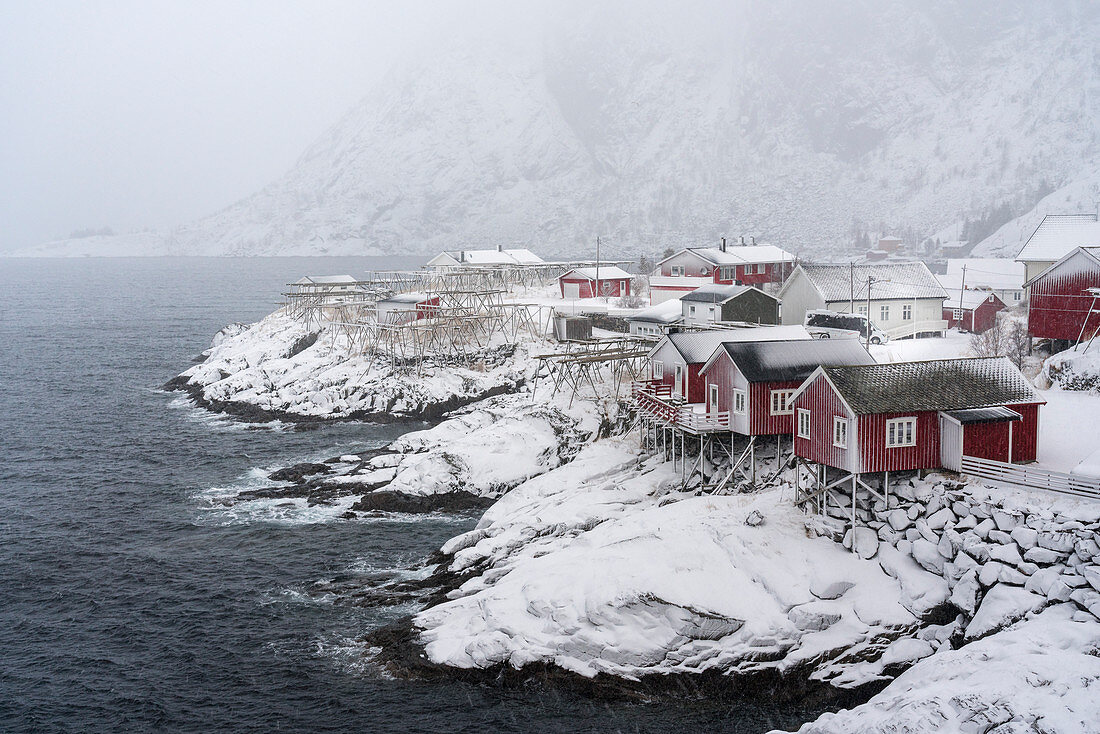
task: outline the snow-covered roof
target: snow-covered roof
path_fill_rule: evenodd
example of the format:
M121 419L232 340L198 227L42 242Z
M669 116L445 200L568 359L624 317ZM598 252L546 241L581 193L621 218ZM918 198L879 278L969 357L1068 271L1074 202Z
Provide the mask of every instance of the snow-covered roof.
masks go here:
M484 265L542 264L544 261L528 249L522 248L520 249L479 249L447 251L429 260L428 265L451 264Z
M294 283L297 285L349 285L357 283L357 279L350 275L343 275L311 276L305 276Z
M749 382L804 380L821 365L862 365L875 364L873 359L858 339L852 339L725 343L721 347Z
M428 296L424 293L412 292L400 293L391 295L379 301L380 304L384 303L403 304L416 304L427 300Z
M650 323L672 324L680 321L683 317L680 299L671 299L661 303L639 311L627 317L629 321L636 321Z
M707 285L696 289L682 296L680 300L710 303L724 303L743 294L748 291L753 290L751 286L727 285ZM759 293L767 295L758 289L754 289Z
M1100 264L1100 247L1080 247L1072 250L1029 280L1025 282L1024 287L1030 287L1032 283L1053 271L1062 267L1065 262L1071 259L1079 253L1088 258L1090 258Z
M795 261L795 256L776 246L768 244L756 244L758 245L728 246L724 252L719 248L686 248L690 251L714 264L723 265L752 264L784 262L791 262Z
M609 279L613 280L634 278L633 274L627 272L621 268L611 265L603 266L601 265L598 270L600 280L604 280ZM571 275L576 274L589 280L596 280L597 269L594 267L580 267L568 271L560 276L560 278L565 278Z
M728 329L675 333L669 335L655 346L651 354L663 345L667 339L689 364L702 364L724 343L751 341L755 342L776 341L808 341L813 338L802 325L787 325L737 329Z
M990 291L980 290L968 290L950 289L946 289L949 297L944 301L943 308L961 308L967 310L974 310L991 297L996 298L998 297Z
M874 279L871 289L871 300L942 298L946 296L946 292L923 262L843 265L813 265L801 264L780 290L780 298L797 278L800 270L827 302L848 301L852 296L852 284L854 281L854 299L866 299L868 278Z
M858 414L953 410L1025 403L1043 403L1031 385L1015 366L1005 357L953 359L852 366L824 367L824 372L851 409Z
M992 259L971 258L967 259L948 259L947 264L947 273L939 279L946 288L960 288L963 284L963 268L965 267L965 285L970 288L983 286L996 290L1022 289L1025 276L1025 267L1022 263L1007 259Z
M1018 254L1016 260L1021 262L1046 261L1056 261L1078 247L1100 246L1100 225L1095 214L1053 215L1047 214Z

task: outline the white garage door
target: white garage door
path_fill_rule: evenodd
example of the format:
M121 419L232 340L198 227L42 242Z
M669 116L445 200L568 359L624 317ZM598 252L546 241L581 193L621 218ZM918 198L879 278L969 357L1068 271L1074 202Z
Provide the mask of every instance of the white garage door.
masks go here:
M564 297L567 299L576 299L580 298L580 284L575 282L564 282Z

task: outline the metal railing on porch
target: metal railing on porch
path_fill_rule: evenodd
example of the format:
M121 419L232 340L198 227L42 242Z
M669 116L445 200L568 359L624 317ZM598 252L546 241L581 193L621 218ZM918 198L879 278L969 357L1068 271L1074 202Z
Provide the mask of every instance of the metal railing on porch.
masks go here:
M1038 467L1007 463L964 455L961 460L961 473L975 477L985 479L1094 499L1100 499L1100 479L1068 474Z
M681 399L672 395L671 386L656 381L634 382L632 393L635 405L639 413L649 418L686 431L690 433L698 433L730 430L730 415L728 411L711 411L699 410L701 404L686 403Z

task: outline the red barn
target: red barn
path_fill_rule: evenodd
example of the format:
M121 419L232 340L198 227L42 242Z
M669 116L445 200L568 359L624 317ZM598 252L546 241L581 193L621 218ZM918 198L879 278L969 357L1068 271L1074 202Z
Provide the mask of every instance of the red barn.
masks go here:
M1030 461L1036 459L1039 407L1044 402L1016 367L1003 357L826 367L816 370L795 393L790 403L795 413L794 452L802 458L856 474L939 468L958 469L963 455L1003 461Z
M812 340L722 343L699 371L705 386L707 411L711 413L730 413L730 430L740 434L752 436L786 434L793 432L793 410L788 399L810 374L821 365L873 365L873 360L858 339Z
M1029 333L1033 337L1051 339L1074 343L1090 337L1100 326L1100 312L1092 310L1094 302L1100 307L1100 302L1087 289L1100 287L1100 247L1077 247L1024 285L1029 289L1028 318Z
M774 326L755 328L731 329L670 333L658 342L649 352L649 369L651 381L667 385L671 390L672 396L689 403L705 403L706 395L700 370L723 342L793 340L812 340L803 326Z
M995 324L997 313L1007 307L1004 303L994 292L982 290L969 290L947 289L948 297L943 306L943 319L948 322L948 328L957 328L965 332L983 333Z
M566 299L581 299L597 297L618 297L631 295L631 281L634 276L618 267L610 266L574 268L558 277L562 297Z

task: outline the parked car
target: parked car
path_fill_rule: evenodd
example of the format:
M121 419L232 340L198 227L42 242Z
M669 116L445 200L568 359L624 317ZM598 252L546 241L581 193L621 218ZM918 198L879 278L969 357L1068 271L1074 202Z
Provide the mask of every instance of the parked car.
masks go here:
M804 324L808 332L816 338L859 338L868 339L871 344L882 344L888 341L887 335L879 329L864 315L823 310L811 310L806 313Z

